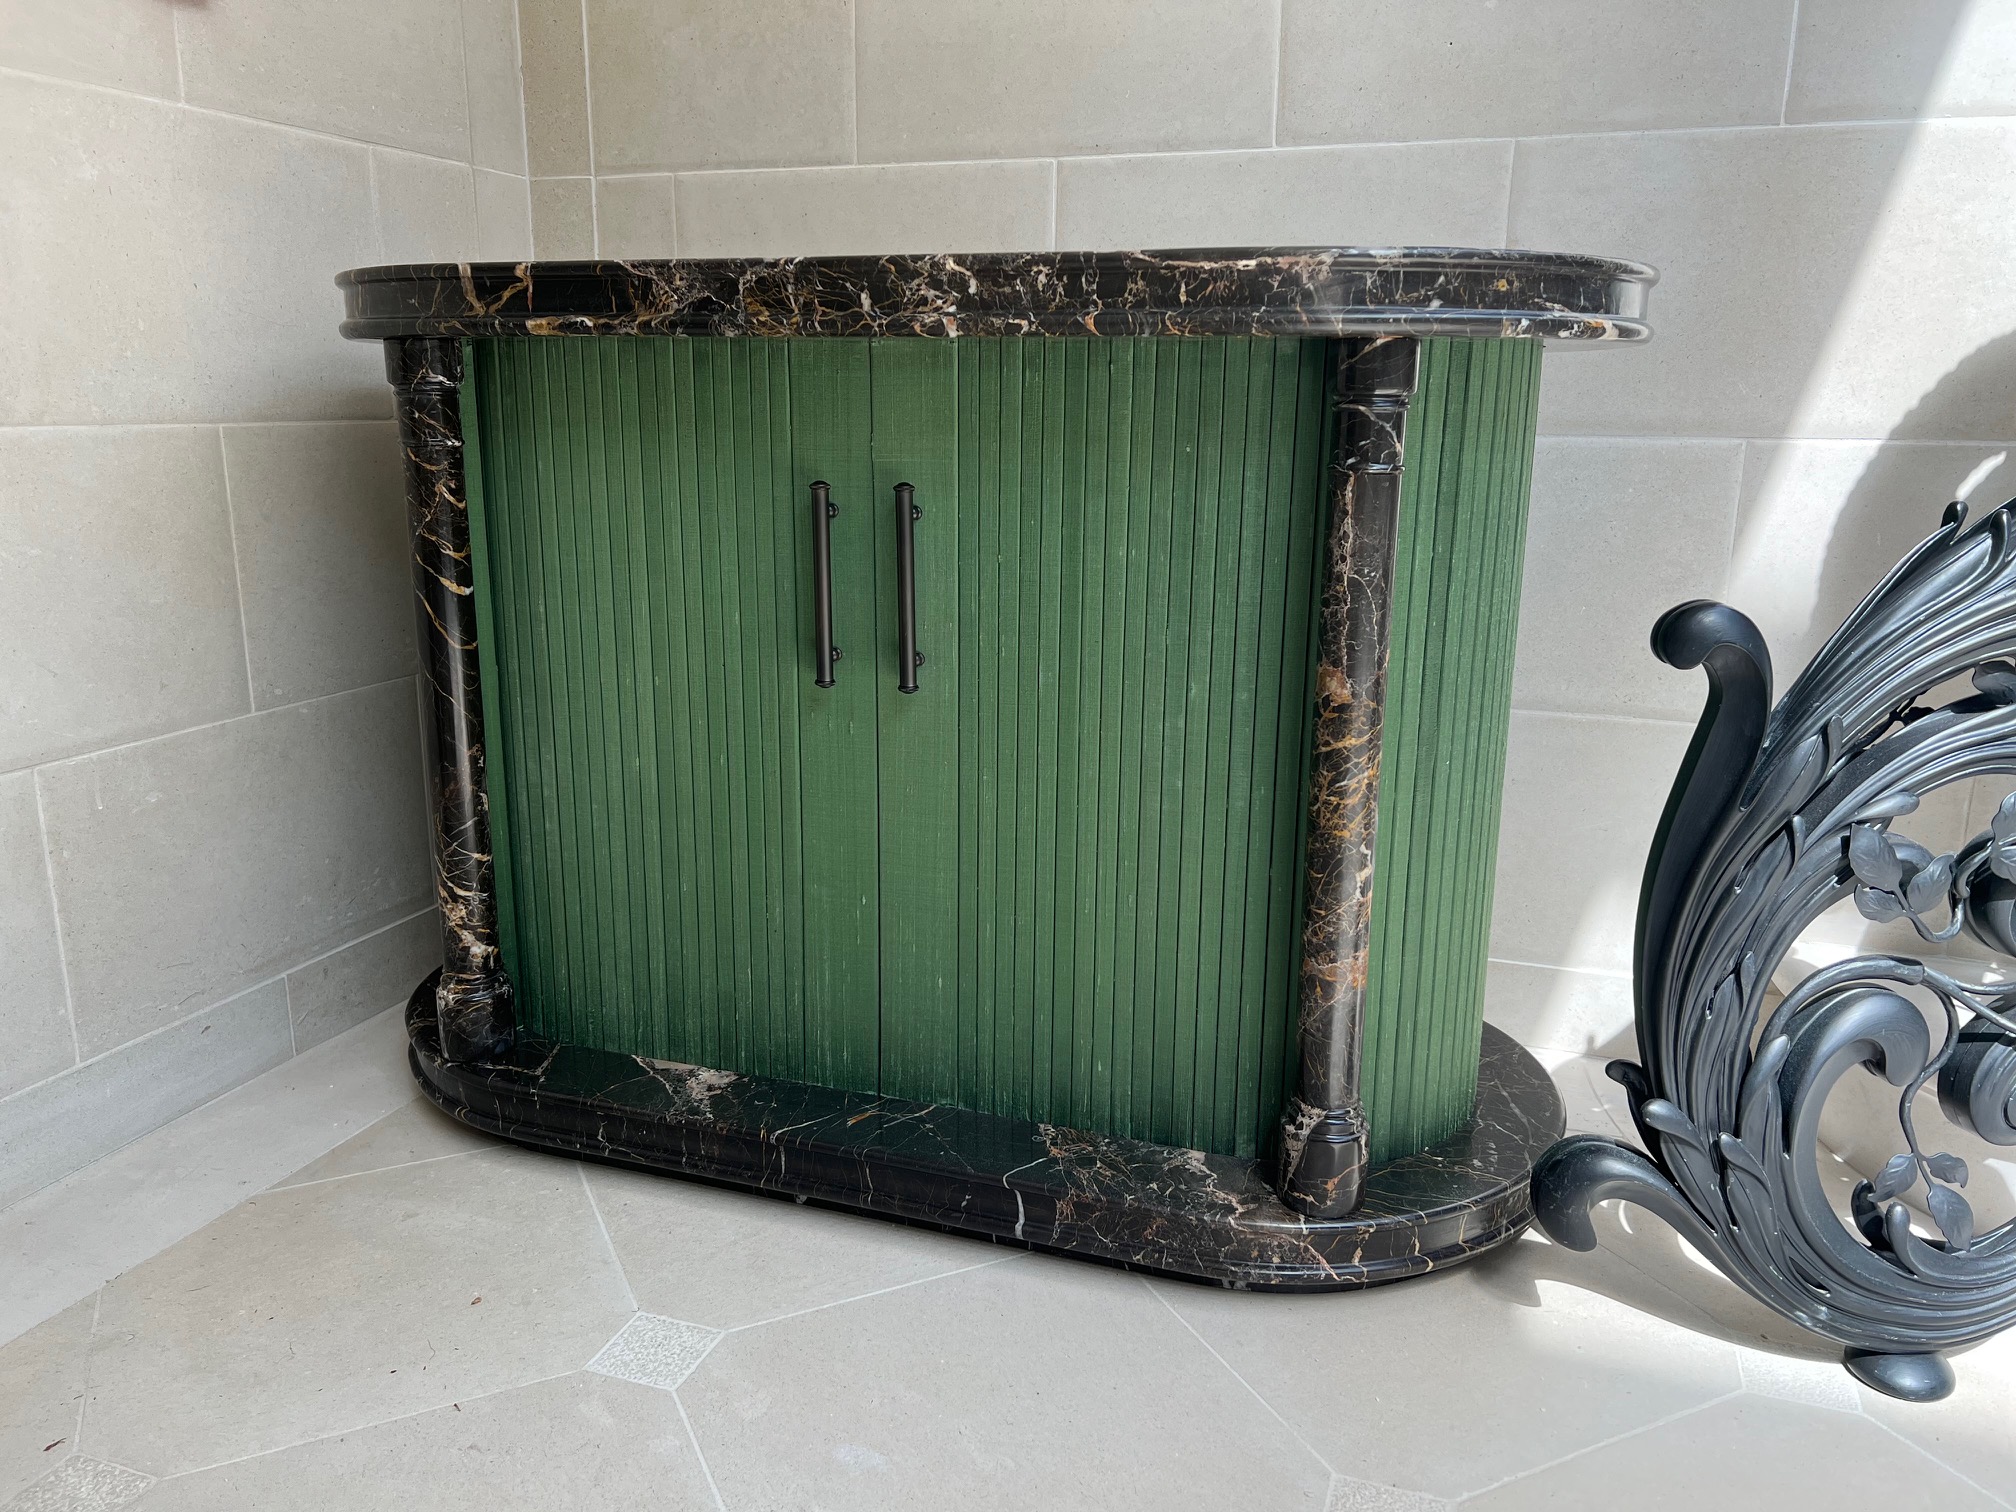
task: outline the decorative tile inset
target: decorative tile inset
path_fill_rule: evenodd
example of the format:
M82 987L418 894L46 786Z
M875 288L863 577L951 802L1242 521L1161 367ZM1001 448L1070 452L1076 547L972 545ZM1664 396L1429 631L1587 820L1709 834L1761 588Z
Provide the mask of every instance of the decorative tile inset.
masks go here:
M722 1335L719 1331L651 1314L640 1312L632 1318L586 1367L590 1371L639 1384L672 1391L688 1377Z
M6 1512L106 1512L127 1505L153 1484L153 1477L113 1464L80 1455L72 1455L5 1505Z
M1739 1361L1744 1389L1757 1395L1824 1408L1860 1412L1860 1396L1852 1379L1839 1362L1783 1355L1755 1349L1740 1348Z
M1455 1503L1423 1493L1337 1476L1332 1482L1326 1504L1326 1512L1435 1512L1439 1509L1450 1507Z

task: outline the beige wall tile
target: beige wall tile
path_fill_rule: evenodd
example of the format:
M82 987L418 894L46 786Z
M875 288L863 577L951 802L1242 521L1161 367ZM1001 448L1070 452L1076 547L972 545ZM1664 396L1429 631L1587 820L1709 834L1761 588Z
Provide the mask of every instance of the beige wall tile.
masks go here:
M1529 709L1693 720L1703 700L1699 674L1667 668L1647 648L1655 617L1679 602L1723 594L1743 459L1742 442L1548 438L1537 448L1514 684L1514 704Z
M582 0L517 0L529 172L534 176L578 175L592 173L583 33Z
M1934 445L1804 441L1749 444L1736 531L1728 599L1763 629L1781 688L1808 661L1845 617L1911 547L1937 529L1945 504L1965 489L1976 515L2016 493L2016 469L2003 449L1990 445Z
M0 513L7 521L5 545L0 545L0 711L0 768L19 766L243 713L249 708L242 631L218 433L211 427L0 429Z
M1801 0L1785 116L1791 122L2016 114L2016 9L2002 0L1922 0L1903 6L1885 0Z
M583 260L595 256L595 239L593 181L586 178L534 178L530 183L530 207L534 256L542 260Z
M0 66L173 99L179 95L173 7L149 0L0 0Z
M1397 245L1502 245L1513 148L1510 141L1066 159L1058 164L1057 245L1066 248L1118 248L1288 244Z
M1102 5L1043 0L1012 6L945 5L935 0L858 0L856 18L858 157L864 162L1122 153L1269 146L1275 74L1275 7L1271 0L1112 0Z
M0 1098L64 1070L76 1062L38 806L31 772L0 775L0 961L5 961L6 985L0 996L0 1040L8 1049L0 1061Z
M1614 974L1629 973L1638 889L1656 823L1691 734L1691 725L1514 711L1498 857L1491 954L1495 958Z
M8 359L0 365L0 424L382 416L390 412L378 350L337 337L341 300L329 280L343 268L379 261L367 149L102 91L0 76L0 139L40 144L1 159L0 316L10 333Z
M284 986L274 980L0 1101L0 1208L10 1204L287 1059L292 1052Z
M470 139L470 160L475 166L522 175L527 173L524 103L518 51L517 8L514 0L460 0Z
M255 706L265 708L411 676L415 669L415 615L400 453L395 426L386 421L325 424L226 426L223 433Z
M683 175L677 181L680 254L697 257L1044 249L1050 242L1051 165L1043 161L893 166Z
M80 1041L87 1057L181 1018L196 1004L220 999L427 906L431 896L413 683L404 680L41 768L40 786Z
M185 99L191 103L343 136L467 161L470 147L459 0L352 0L342 5L272 4L264 0L208 0L176 8Z
M853 157L853 6L849 0L771 0L763 5L723 5L710 0L586 0L595 169L603 173L651 172L685 168L793 166L847 162Z
M532 256L532 230L528 180L520 177L478 169L474 173L475 207L475 239L472 258L485 261L520 261Z
M598 179L596 184L595 201L597 244L602 256L617 258L666 258L675 255L674 178L668 174Z
M307 1050L391 1007L403 1008L418 984L442 963L443 943L439 914L430 909L288 973L286 983L297 1050Z
M1518 144L1508 237L1515 245L1642 257L1663 271L1650 306L1658 339L1647 348L1581 353L1550 366L1542 413L1545 428L1582 433L1874 437L1896 432L1929 439L1998 439L2010 435L2016 379L2016 341L1997 335L2016 327L2016 284L2002 275L2016 254L2016 225L1999 208L2016 192L2016 123L1972 122L1909 126L1832 127L1565 138Z
M1701 0L1677 6L1653 0L1365 0L1283 0L1279 140L1284 144L1510 136L1671 127L1776 124L1779 119L1794 0Z
M476 236L473 172L466 164L375 148L371 157L381 241L379 257L386 263L462 262L470 260Z

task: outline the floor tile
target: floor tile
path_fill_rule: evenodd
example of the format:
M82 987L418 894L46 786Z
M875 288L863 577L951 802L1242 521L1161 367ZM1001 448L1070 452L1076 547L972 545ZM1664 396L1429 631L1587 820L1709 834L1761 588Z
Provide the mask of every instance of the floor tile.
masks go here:
M1855 1412L1860 1410L1858 1387L1837 1358L1805 1358L1763 1350L1744 1349L1739 1352L1742 1378L1746 1391L1769 1398L1818 1407Z
M0 1502L41 1477L74 1449L95 1300L87 1297L0 1349Z
M111 1284L105 1292L92 1358L86 1441L90 1452L161 1475L192 1470L581 1368L633 1311L572 1161L502 1150L265 1194Z
M1558 1052L1537 1052L1563 1098L1567 1132L1596 1134L1612 1138L1627 1138L1630 1127L1628 1104L1623 1089L1604 1075L1607 1058L1565 1055Z
M194 1233L267 1185L415 1098L402 1015L389 1011L231 1090L215 1100L0 1212L0 1342L13 1338L98 1289L105 1282Z
M425 1099L417 1098L275 1184L275 1189L391 1168L449 1156L502 1148L503 1142L462 1125Z
M1330 1473L1266 1408L1225 1371L1138 1278L1069 1261L1021 1257L727 1336L680 1391L726 1506L841 1509L990 1508L1101 1509L1321 1509L1328 1493Z
M1502 1486L1463 1504L1467 1512L1626 1506L1634 1512L1695 1512L1707 1506L1726 1512L1779 1512L1785 1509L1939 1508L1943 1512L1986 1512L1997 1503L1864 1418L1745 1395L1713 1405Z
M85 1456L74 1455L63 1461L18 1497L4 1505L8 1512L108 1512L128 1506L149 1486L153 1478L127 1468Z
M717 1328L737 1327L999 1259L1005 1252L989 1244L753 1194L661 1177L592 1166L586 1169L599 1209L641 1309Z
M1994 1488L2006 1498L2016 1486L2016 1355L2016 1335L2004 1334L1978 1347L1950 1356L1958 1381L1953 1395L1939 1403L1911 1405L1858 1387L1864 1412L1977 1484Z
M638 1384L666 1390L676 1389L701 1362L723 1334L716 1330L640 1312L588 1364L590 1371Z
M1695 1310L1610 1254L1566 1252L1535 1237L1453 1271L1355 1295L1284 1296L1222 1292L1158 1282L1162 1295L1240 1375L1316 1448L1341 1476L1455 1497L1733 1391L1741 1384L1734 1347L1704 1332Z
M716 1505L673 1396L623 1382L578 1373L161 1482L133 1508L133 1512L265 1512L297 1508L323 1512L555 1512L575 1508L600 1512L710 1512Z
M1756 1301L1713 1266L1712 1262L1657 1217L1638 1208L1612 1202L1591 1214L1599 1248L1590 1258L1556 1247L1550 1263L1555 1276L1570 1283L1595 1283L1602 1270L1588 1265L1598 1255L1622 1262L1682 1307L1674 1316L1702 1332L1743 1347L1839 1367L1840 1347L1811 1333ZM1832 1189L1851 1184L1829 1172L1832 1159L1822 1159L1822 1175Z

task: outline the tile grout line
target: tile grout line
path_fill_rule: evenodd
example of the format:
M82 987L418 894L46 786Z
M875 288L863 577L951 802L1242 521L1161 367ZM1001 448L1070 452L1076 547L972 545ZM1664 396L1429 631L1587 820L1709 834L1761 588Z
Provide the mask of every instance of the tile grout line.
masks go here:
M440 1155L395 1163L299 1182L285 1181L271 1185L253 1194L246 1201L287 1192L301 1191L317 1186L382 1174L450 1160L505 1152L518 1147L506 1145L456 1151ZM354 1138L368 1132L380 1119L349 1137ZM393 1109L395 1113L404 1109Z
M849 26L850 107L850 162L856 166L860 163L859 140L859 114L860 82L858 32L858 4L851 0L848 6Z
M583 68L582 72L584 116L588 157L588 183L590 199L590 255L600 256L599 199L596 179L597 169L588 19L588 0L580 0L579 6Z
M192 114L280 131L320 141L370 150L374 148L424 158L450 166L469 167L469 163L417 148L338 133L196 103L95 82L44 73L12 65L0 64L0 77L16 77L51 86L128 99L155 106L186 111Z
M250 646L249 619L245 604L241 554L230 475L230 469L223 425L216 428L216 443L227 516L227 528L231 540L236 598L240 618L241 640L248 698L247 713L259 713ZM381 220L379 252L383 253L382 220L378 212L375 161L371 171L373 217Z
M72 1454L81 1453L89 1397L92 1359L101 1315L105 1286L101 1285L93 1295L93 1313L83 1352L83 1366L76 1422L72 1438Z
M467 8L458 4L455 12L463 78L465 157L471 172L470 204L473 229L475 208L474 173L476 162L473 122L473 98L474 90L470 72L467 43Z
M1273 11L1273 65L1271 83L1269 148L1279 148L1279 138L1281 93L1281 77L1284 65L1285 0L1275 0Z
M65 1009L73 1050L73 1065L18 1090L9 1097L52 1081L84 1064L72 982L59 901L54 878L54 860L41 785L39 768L29 768L30 785L36 802L39 837L41 842L46 887L49 899L59 962L59 971L63 981Z
M382 1419L349 1424L333 1430L228 1459L196 1466L157 1479L157 1483L183 1479L231 1465L244 1463L303 1447L373 1430L437 1413L449 1412L462 1405L545 1384L585 1372L578 1370L564 1370L549 1375L455 1398L450 1404L432 1406Z
M199 724L142 735L107 746L56 757L0 772L0 777L22 771L39 772L48 768L86 761L156 742L217 729L237 721L302 709L316 703L347 697L413 681L415 674L408 673L394 678L252 710Z
M518 93L525 211L525 238L518 250L523 259L530 260L533 256L531 221L531 166L529 140L529 113L524 80L521 0L512 0L514 63Z
M1578 141L1602 138L1695 136L1885 128L1914 131L1924 127L1966 124L2008 125L2010 116L1982 114L1929 117L1859 117L1808 121L1686 125L1650 128L1620 126L1605 130L1528 133L1517 141ZM116 96L347 145L404 153L466 168L467 162L405 145L362 138L99 83L0 64L0 76L15 76L54 86ZM1084 152L1063 154L1074 159L1164 158L1277 152L1284 153L1472 145L1507 140L1503 133L1484 135L1298 143L1270 147L1233 144L1158 152ZM805 166L913 166L912 159L877 160L873 163ZM992 158L965 158L946 161L983 164L1004 160ZM713 171L795 171L799 170L722 169Z
M997 1257L943 1272L806 1308L719 1330L723 1336L730 1334L768 1326L860 1301L1024 1258L1023 1254L1017 1253Z
M1734 1390L1594 1443L1586 1445L1567 1454L1465 1493L1453 1500L1458 1505L1505 1486L1529 1479L1610 1446L1670 1425L1692 1415L1746 1394L1741 1386Z
M1500 964L1550 970L1575 975L1629 983L1632 979L1631 973L1622 971L1604 971L1593 968L1570 966L1538 961L1532 961L1510 956L1490 955L1487 960ZM1588 1055L1587 1051L1578 1051L1577 1054Z
M1793 0L1788 38L1786 66L1781 91L1781 105L1778 126L1783 127L1788 125L1789 99L1795 64L1799 23L1799 0Z
M703 1448L693 1426L677 1387L671 1393L691 1444L717 1508L721 1512L726 1512L725 1501L713 1476Z
M627 1271L610 1235L589 1181L585 1162L577 1160L576 1165L583 1190L612 1262L624 1287L633 1315L641 1310L637 1297L627 1275Z
M1520 157L1520 140L1516 137L1508 139L1508 149L1506 158L1504 188L1499 226L1501 244L1509 248L1513 243L1511 224L1512 209Z
M1943 1469L2005 1509L2014 1505L2007 1497L1981 1484L1942 1458L1881 1420L1864 1411L1860 1414L1866 1421L1885 1432L1924 1458ZM1861 1391L1857 1390L1858 1408L1861 1400Z
M1141 1283L1169 1313L1269 1414L1273 1416L1334 1480L1340 1474L1316 1448L1235 1368L1216 1350L1152 1283L1149 1278L1140 1277Z

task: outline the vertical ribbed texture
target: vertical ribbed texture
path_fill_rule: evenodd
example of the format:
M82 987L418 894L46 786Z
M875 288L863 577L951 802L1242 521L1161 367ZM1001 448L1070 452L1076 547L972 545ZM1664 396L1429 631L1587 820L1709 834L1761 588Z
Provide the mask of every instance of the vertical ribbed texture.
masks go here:
M1468 1117L1474 1095L1536 410L1540 343L1528 341L1468 342L1424 341L1418 391L1408 423L1385 712L1362 1090L1375 1163L1421 1148L1453 1131Z
M1249 1156L1270 1148L1292 1053L1313 612L1327 433L1325 342L1257 339L1026 339L892 342L613 339L473 343L471 480L504 954L530 1027L578 1044L869 1089ZM1364 1092L1378 1159L1420 1146L1467 1114L1474 1075L1537 371L1536 343L1427 343L1408 440L1382 785ZM808 483L832 483L838 687L812 689ZM896 695L893 484L916 488L921 692Z
M907 862L930 869L939 927L957 943L954 990L930 1001L885 1002L885 1015L921 1016L916 1056L898 1056L885 1028L884 1085L903 1094L1249 1156L1268 1146L1281 1103L1292 1002L1311 625L1326 427L1324 343L1254 339L958 341L956 496L920 499L920 575L956 521L956 655L926 664L924 695L956 698L956 758L903 769L912 785L957 782L956 831L942 850ZM885 804L894 800L887 772L913 750L884 729Z
M792 513L789 408L784 343L508 340L475 344L480 429L478 551L486 610L483 649L500 756L492 777L506 950L526 1022L538 1032L588 1046L796 1076L807 1070L799 665L802 512Z

